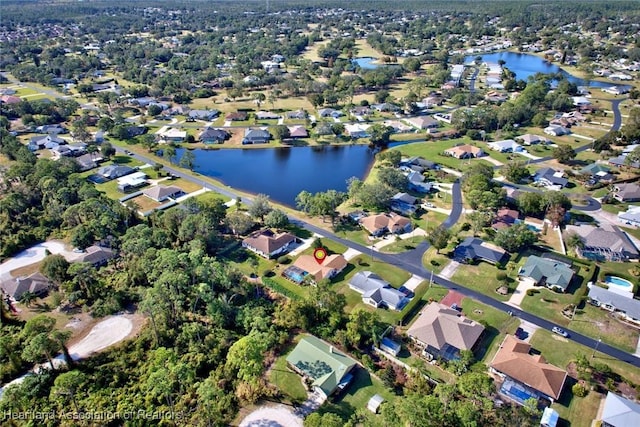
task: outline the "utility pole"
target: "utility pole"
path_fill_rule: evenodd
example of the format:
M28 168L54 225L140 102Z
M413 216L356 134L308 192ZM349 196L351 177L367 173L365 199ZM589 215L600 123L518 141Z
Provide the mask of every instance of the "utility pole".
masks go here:
M598 340L593 351L591 358L593 359L595 356L595 352L596 354L599 345L601 341L601 338L598 338Z

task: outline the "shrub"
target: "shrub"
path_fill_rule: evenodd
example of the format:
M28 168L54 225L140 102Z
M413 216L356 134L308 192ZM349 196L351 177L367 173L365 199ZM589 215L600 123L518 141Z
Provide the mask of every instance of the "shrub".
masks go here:
M281 264L285 264L285 265L290 263L291 262L291 258L289 256L283 255L285 256L282 256L277 259L277 263Z
M529 289L526 291L526 295L529 296L533 296L537 293L539 293L539 290L535 289Z
M580 383L577 383L572 386L572 392L574 396L581 397L585 397L588 393L588 389Z
M505 272L501 271L500 271L496 273L496 279L501 282L504 281L506 281L507 277L507 275Z

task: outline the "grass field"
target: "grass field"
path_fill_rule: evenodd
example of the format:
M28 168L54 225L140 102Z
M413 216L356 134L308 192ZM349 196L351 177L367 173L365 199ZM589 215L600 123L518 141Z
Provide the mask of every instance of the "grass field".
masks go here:
M481 262L477 265L469 265L461 264L456 270L451 279L454 282L462 284L491 297L503 301L507 301L517 286L515 278L517 274L517 270L510 272L506 270L502 270L502 272L507 273L509 278L508 285L510 292L506 295L500 295L494 291L500 286L495 274L501 271L497 269L494 265L489 264L485 262Z
M276 359L269 372L269 381L276 386L281 393L288 398L289 402L301 402L305 400L307 396L307 392L303 384L300 376L288 368L286 360L286 355L293 347L292 345L285 353Z

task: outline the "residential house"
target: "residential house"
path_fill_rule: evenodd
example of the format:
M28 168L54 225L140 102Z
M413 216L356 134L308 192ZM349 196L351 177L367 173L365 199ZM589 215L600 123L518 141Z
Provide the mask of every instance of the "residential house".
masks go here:
M96 174L100 176L106 180L112 180L133 173L135 169L125 165L112 164L102 167L96 171Z
M371 125L351 123L345 125L345 133L353 139L366 138L370 136L368 130Z
M117 179L118 186L118 190L124 193L134 188L137 188L147 184L147 175L143 172L136 172Z
M533 181L539 185L547 188L554 189L560 189L566 187L568 183L568 179L564 178L564 170L556 170L548 167L537 170L533 177Z
M617 200L621 202L635 202L640 201L640 187L637 183L633 182L634 183L623 183L615 185L614 190L613 197Z
M380 350L392 355L393 356L397 356L400 352L402 348L401 344L387 337L383 337L381 341L379 346Z
M350 113L356 116L367 116L372 113L371 112L371 108L367 106L356 106L350 110Z
M282 255L289 251L297 243L297 239L295 235L286 232L280 233L276 233L269 229L265 229L253 233L248 237L243 240L242 245L245 248L267 259Z
M416 204L418 199L412 196L407 193L403 192L404 193L397 193L392 197L390 205L391 209L403 215L410 215L415 213L417 209Z
M22 99L16 96L10 95L4 95L0 96L0 104L10 104L8 105L16 104L22 102Z
M66 140L55 135L48 135L44 136L35 136L31 138L28 144L29 151L36 151L44 148L48 146L51 147L55 147L61 145L67 144Z
M35 272L28 276L7 280L0 283L0 288L10 297L16 300L20 300L23 295L28 292L37 295L41 295L47 292L50 288L52 284L50 280L39 272Z
M52 155L52 159L58 160L62 157L76 157L81 155L86 152L86 144L80 143L81 144L63 145L57 145L50 149Z
M296 119L303 120L307 118L307 114L305 110L299 109L301 110L291 111L287 112L285 115L287 119Z
M407 218L394 213L380 213L382 214L373 215L363 218L359 221L360 225L372 235L378 237L387 233L400 234L410 232L412 229L411 221Z
M497 211L491 226L496 231L501 229L510 227L518 221L519 217L519 211L507 208L502 208Z
M144 134L148 131L148 128L144 126L128 126L127 128L126 126L127 137L132 138L143 135Z
M481 148L467 144L455 146L445 150L443 154L459 159L464 159L477 158L485 155L484 151Z
M157 202L163 202L170 199L174 200L184 194L184 191L180 187L174 186L169 186L157 185L146 189L143 191L143 195Z
M586 225L574 226L576 225L569 225L565 228L567 233L574 233L581 237L583 244L581 247L576 248L578 255L585 258L592 259L612 261L624 261L638 259L639 255L638 250L627 234L614 225L602 224L597 227Z
M392 287L389 283L385 281L378 275L370 271L360 271L353 276L349 283L349 287L362 295L363 302L377 308L387 308L393 310L400 311L410 301L406 294Z
M382 125L392 128L394 133L405 133L415 131L413 127L406 124L398 120L385 120Z
M94 154L88 153L90 154L84 154L75 158L76 163L80 166L80 171L87 171L97 167L99 162L103 161L103 158L99 154L93 153Z
M429 129L436 128L440 125L438 121L429 116L419 116L410 118L404 120L413 126L418 129Z
M146 107L155 102L156 102L156 99L152 97L146 96L144 97L134 98L129 101L130 105L135 105L141 107Z
M251 84L256 83L260 80L257 76L251 75L250 75L243 78L243 82L246 83Z
M490 365L490 371L504 380L499 392L517 403L522 404L529 398L545 399L552 403L560 398L567 376L566 371L548 363L541 354L531 354L531 345L518 339L511 335L507 335Z
M268 130L259 128L246 128L242 142L243 145L252 144L261 144L268 143L272 137Z
M220 112L214 109L215 110L191 110L188 114L188 118L195 120L199 120L210 121L214 119L219 116Z
M523 145L527 145L546 144L549 142L546 138L536 135L530 134L526 134L516 137L516 140L518 140L522 141Z
M454 249L454 258L460 262L465 263L469 262L484 261L493 264L502 264L509 260L509 256L505 251L487 243L478 238L472 237L468 237Z
M225 117L225 121L243 121L247 120L248 116L247 112L241 111L237 111L239 112L234 112L228 113Z
M524 151L521 145L517 143L511 139L487 143L488 147L495 151L503 153L505 152L509 153L514 152L520 152Z
M559 292L566 292L567 289L573 277L574 273L570 266L557 260L539 257L540 256L530 255L523 267L519 269L518 276L520 280L528 280L535 286L545 286L550 289Z
M640 226L640 206L636 206L630 205L626 212L618 212L618 221L625 225Z
M572 96L573 105L579 107L583 106L587 106L591 104L590 100L585 96L574 96L573 98Z
M589 287L588 297L591 304L605 310L616 313L621 317L628 321L638 324L640 324L640 300L635 299L632 292L619 292L603 288L592 283Z
M306 336L299 341L294 349L286 358L288 365L310 382L314 390L324 396L329 398L334 392L345 389L353 378L352 370L357 367L356 361L329 344L313 336Z
M96 267L106 265L109 260L115 257L115 253L112 249L96 245L91 246L86 248L82 254L73 260L73 262L84 263L88 263Z
M52 135L64 134L68 132L66 128L59 124L54 124L52 125L45 125L37 126L35 129L35 133L47 134Z
M281 116L275 113L267 111L258 111L255 115L256 119L261 120L277 120L281 118Z
M436 107L443 104L444 100L441 95L434 94L429 96L425 98L421 101L421 104L423 108L431 108Z
M640 404L609 391L604 402L604 406L602 412L602 427L628 427L640 425Z
M408 172L410 171L423 172L426 170L435 170L439 169L439 165L433 161L427 160L421 157L412 157L410 158L406 158L401 160L400 164L400 168Z
M184 141L187 136L187 132L180 130L176 128L171 128L163 127L155 133L162 141L169 142L179 143Z
M393 104L384 102L386 103L375 104L371 106L371 109L381 112L394 112L399 111L399 107Z
M416 192L425 193L429 193L434 190L432 182L425 182L425 177L420 173L416 171L412 171L407 174L408 189Z
M599 182L610 183L615 179L614 175L610 173L611 169L607 166L599 163L592 163L580 169L579 173L583 175L587 175L591 177L587 183L589 185L593 185Z
M544 129L544 133L553 136L560 136L567 135L571 133L571 131L565 127L560 125L550 125Z
M509 186L504 186L503 188L505 189L506 195L506 200L513 203L517 203L517 201L520 196L523 192L517 188L516 188Z
M344 115L342 112L331 108L325 108L318 110L318 112L319 116L324 118L328 117L337 118Z
M603 88L602 91L605 92L615 95L620 95L629 92L628 88L624 86L611 86L613 87Z
M494 103L499 104L505 102L507 99L507 95L503 94L503 93L493 90L488 92L485 96L485 100L491 103Z
M333 254L327 256L321 264L311 255L302 255L294 262L292 266L288 267L283 273L285 277L299 284L308 276L316 283L322 280L330 280L344 270L348 264L344 256L337 254Z
M408 336L419 346L423 348L424 354L429 360L435 359L454 360L459 359L461 351L466 350L473 351L485 329L482 325L464 316L458 311L437 302L432 302L425 307L407 331Z
M96 144L100 144L104 142L105 140L105 133L103 130L99 130L95 132L94 137L94 141Z
M290 126L288 127L289 131L289 138L304 138L308 137L308 133L305 127L301 125L293 125L295 126Z
M198 135L198 140L205 144L219 144L223 143L230 138L230 134L226 130L222 129L218 129L207 127Z

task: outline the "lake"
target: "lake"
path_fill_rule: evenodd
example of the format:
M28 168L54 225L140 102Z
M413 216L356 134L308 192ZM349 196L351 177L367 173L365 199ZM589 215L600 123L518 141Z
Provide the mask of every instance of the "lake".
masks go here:
M353 176L363 179L374 160L374 152L366 145L339 145L337 146L285 147L258 149L224 149L206 150L200 149L192 150L196 158L196 172L220 181L234 188L256 194L263 193L269 195L273 200L295 208L295 198L301 191L306 190L313 193L330 189L345 191L347 187L346 180ZM183 150L178 150L177 157L180 158Z
M373 62L377 60L377 58L369 57L359 57L351 59L353 63L358 65L361 68L367 70L375 69L380 65Z
M481 55L473 55L465 57L465 63L469 64L473 63L476 57L480 56L483 62L496 63L500 60L505 61L505 67L515 73L517 79L526 81L528 77L538 73L552 74L553 73L560 73L567 77L568 80L580 86L601 87L624 86L600 81L593 80L587 81L574 76L561 69L558 65L548 62L541 58L535 55L510 52L498 52L494 53Z

